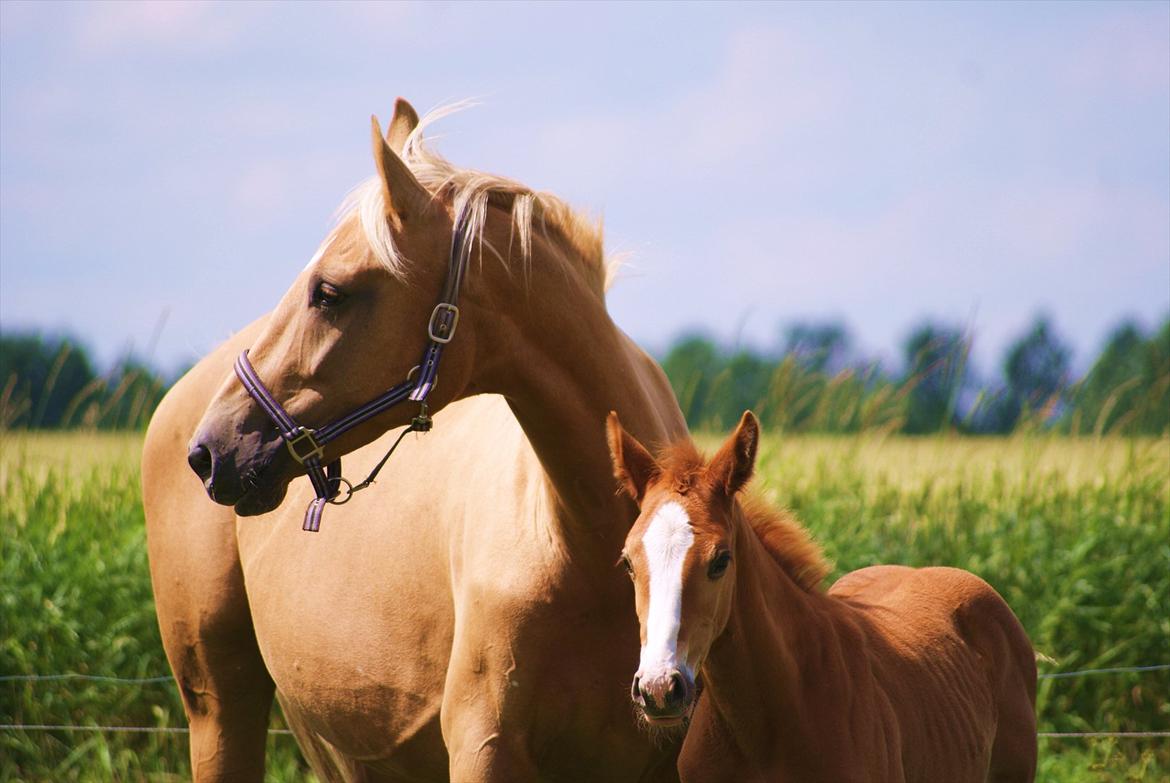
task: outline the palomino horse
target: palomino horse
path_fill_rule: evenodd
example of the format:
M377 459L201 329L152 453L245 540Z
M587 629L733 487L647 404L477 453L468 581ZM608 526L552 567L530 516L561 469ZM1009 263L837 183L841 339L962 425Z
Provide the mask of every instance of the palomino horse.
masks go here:
M676 779L677 746L655 747L640 732L624 691L637 633L629 584L613 565L637 507L615 493L601 420L616 405L641 438L664 441L686 434L681 414L662 370L615 326L605 309L606 270L600 233L558 200L504 179L455 167L424 146L417 114L401 100L384 139L375 125L374 156L379 174L347 200L336 227L275 309L202 361L175 386L157 411L145 441L143 476L152 575L164 643L190 719L193 772L197 780L261 780L267 718L274 690L305 754L322 780L476 781ZM406 439L379 480L344 506L328 506L319 532L301 532L306 507L317 492L290 451L325 465L344 453L348 469L366 474L399 429L421 413L416 399L396 404L316 449L312 437L286 449L272 419L271 403L299 423L320 426L429 371L412 372L436 331L448 339L430 405L435 431ZM457 335L447 307L455 216L472 261L459 290ZM247 392L232 367L243 349L268 401Z
M691 717L679 763L682 781L869 782L967 783L1032 781L1036 762L1035 700L1036 670L1033 650L1022 626L1002 598L980 578L960 569L875 566L847 574L826 593L819 589L828 569L818 548L795 521L756 500L738 495L753 473L759 432L755 417L746 412L735 432L708 463L686 438L654 457L620 425L616 413L609 414L608 431L616 476L642 510L627 537L622 558L634 582L643 646L631 694L649 726L682 729ZM704 694L693 713L696 672L700 675Z

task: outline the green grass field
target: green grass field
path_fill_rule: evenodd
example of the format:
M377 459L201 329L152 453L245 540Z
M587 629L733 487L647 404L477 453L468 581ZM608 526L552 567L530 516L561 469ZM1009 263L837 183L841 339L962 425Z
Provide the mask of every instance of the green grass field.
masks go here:
M1000 439L813 438L768 436L764 439L758 483L769 498L796 511L835 560L839 573L878 562L955 565L973 570L994 585L1017 611L1038 650L1055 662L1041 662L1041 672L1170 663L1170 440L1077 440L1031 436ZM138 435L0 433L0 676L72 672L130 678L169 674L154 619L137 479ZM0 781L181 780L188 778L185 735L11 730L0 730ZM0 723L183 727L182 709L171 682L0 681ZM1042 680L1039 693L1041 731L1170 731L1170 671ZM1084 739L1041 739L1040 781L1156 781L1170 779L1170 738ZM291 737L274 734L269 741L269 780L309 780Z

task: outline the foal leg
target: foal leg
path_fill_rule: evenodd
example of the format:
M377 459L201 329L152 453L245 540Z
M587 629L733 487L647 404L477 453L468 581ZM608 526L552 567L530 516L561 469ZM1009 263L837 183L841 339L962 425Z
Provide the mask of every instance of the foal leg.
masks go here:
M988 778L989 783L1032 783L1035 777L1037 758L1036 718L1033 705L1022 697L999 704L999 719L996 736L993 743Z

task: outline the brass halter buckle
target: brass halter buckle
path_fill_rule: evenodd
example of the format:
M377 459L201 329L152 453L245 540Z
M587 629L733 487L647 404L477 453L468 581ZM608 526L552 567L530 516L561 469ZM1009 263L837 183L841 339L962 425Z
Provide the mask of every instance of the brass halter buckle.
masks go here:
M317 443L314 437L314 430L303 428L296 436L286 441L286 445L293 458L299 463L303 465L305 461L315 457L321 458L323 454L323 447ZM302 454L298 452L298 446L306 441L310 448L308 452Z
M448 303L439 303L433 310L428 323L428 334L431 340L440 344L447 344L453 339L459 319L460 313L458 306ZM440 320L444 313L451 313L450 323ZM440 330L444 334L438 334Z

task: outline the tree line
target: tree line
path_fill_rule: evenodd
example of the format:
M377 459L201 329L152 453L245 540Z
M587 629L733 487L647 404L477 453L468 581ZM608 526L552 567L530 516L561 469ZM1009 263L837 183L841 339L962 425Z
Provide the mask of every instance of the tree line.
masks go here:
M768 427L793 432L832 433L879 431L923 434L943 431L989 435L1035 428L1077 434L1164 434L1170 431L1170 319L1150 334L1133 322L1125 322L1110 334L1103 350L1082 378L1073 378L1069 349L1046 318L1040 318L1006 350L997 377L982 379L970 363L971 336L955 326L925 323L914 329L902 346L902 367L894 369L856 354L849 331L839 323L797 323L786 328L779 351L726 348L704 335L688 335L676 340L661 360L691 428L726 430L750 407ZM101 374L85 348L75 339L30 333L0 334L0 428L57 429L61 428L142 429L170 384L146 363L128 358Z
M773 354L749 349L725 349L709 338L695 334L677 341L661 360L691 428L728 429L745 409L752 408L768 427L795 432L846 433L872 430L921 434L945 431L978 434L1002 434L1033 427L1076 434L1162 434L1170 430L1170 318L1157 330L1149 334L1134 322L1123 323L1110 334L1102 351L1083 378L1073 378L1070 350L1043 316L1011 344L1002 359L1000 376L983 380L970 363L971 336L955 326L925 323L914 329L902 345L902 367L893 369L855 354L849 332L838 323L797 323L786 329L781 349Z
M169 385L159 373L141 361L127 357L106 373L99 373L88 351L77 340L67 337L49 337L34 333L0 334L0 429L26 428L31 429L143 429Z

